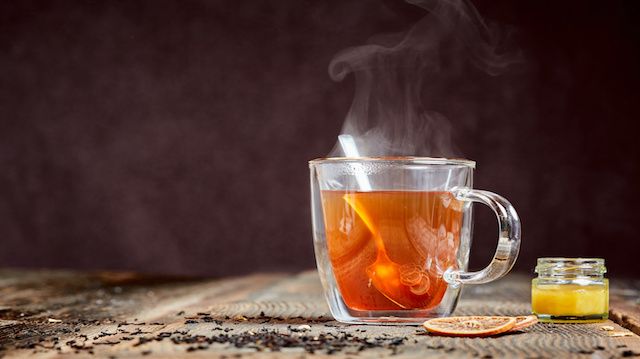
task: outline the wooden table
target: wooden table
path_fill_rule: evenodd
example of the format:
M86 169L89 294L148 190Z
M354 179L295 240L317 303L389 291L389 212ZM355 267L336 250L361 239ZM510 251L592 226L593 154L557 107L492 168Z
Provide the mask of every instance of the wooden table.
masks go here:
M296 274L262 274L218 280L152 277L126 273L100 273L88 274L54 271L6 271L0 271L0 357L109 357L113 358L148 357L296 357L337 356L354 358L385 357L394 354L399 357L476 357L480 358L501 357L591 357L600 358L640 356L640 306L639 297L640 281L612 281L611 321L595 324L538 324L527 331L493 338L449 338L428 335L418 326L381 326L343 325L332 320L322 296L318 275L313 271ZM479 314L512 315L529 314L530 277L510 275L504 279L488 285L465 287L456 314L463 315Z

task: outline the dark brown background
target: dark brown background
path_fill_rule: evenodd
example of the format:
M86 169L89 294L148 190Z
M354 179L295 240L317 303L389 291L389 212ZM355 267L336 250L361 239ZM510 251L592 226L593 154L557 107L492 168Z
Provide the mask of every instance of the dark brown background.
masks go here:
M3 1L0 5L0 266L132 269L153 272L223 275L263 270L289 270L314 267L308 204L308 160L326 154L333 145L351 101L353 82L333 83L326 73L331 56L345 47L361 44L372 34L404 30L424 13L399 1L69 1L59 2ZM456 101L463 89L453 86L440 92L441 110L453 122L455 144L467 158L477 159L476 186L503 194L514 203L523 220L523 243L517 269L531 272L536 257L553 255L605 257L612 275L640 275L640 266L630 258L640 252L638 205L640 189L638 118L640 16L632 1L482 1L475 2L484 17L517 28L518 40L529 61L516 80L502 90L475 88L470 103ZM487 209L478 208L471 266L478 268L489 261L495 247L495 221Z

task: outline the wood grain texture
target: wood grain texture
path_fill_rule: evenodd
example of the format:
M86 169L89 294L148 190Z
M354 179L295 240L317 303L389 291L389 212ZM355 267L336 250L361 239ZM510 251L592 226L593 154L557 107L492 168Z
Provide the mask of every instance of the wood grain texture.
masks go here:
M448 338L427 335L419 326L400 326L344 325L331 320L316 272L306 272L295 275L281 274L258 274L244 277L215 280L208 279L156 278L127 273L82 274L67 272L37 272L3 271L0 275L0 355L8 358L29 357L38 358L79 357L202 357L240 355L244 357L314 357L337 356L367 358L394 355L402 358L525 357L533 358L570 357L606 358L640 354L640 337L611 321L595 324L570 325L566 324L538 324L526 331L493 338ZM529 277L512 275L495 283L464 288L456 315L520 315L529 313ZM331 356L326 350L314 350L314 354L300 347L272 351L266 348L260 333L268 333L273 340L349 336ZM612 318L627 318L627 324L637 320L638 308L631 298L616 293L632 294L633 286L627 285L612 290ZM256 343L237 347L232 341L214 342L216 338L243 338L255 333ZM611 337L611 332L622 333L629 336ZM612 326L614 331L603 331L602 326ZM367 345L374 342L381 345Z
M639 335L640 335L640 280L627 280L619 283L611 289L611 300L610 318L617 323Z

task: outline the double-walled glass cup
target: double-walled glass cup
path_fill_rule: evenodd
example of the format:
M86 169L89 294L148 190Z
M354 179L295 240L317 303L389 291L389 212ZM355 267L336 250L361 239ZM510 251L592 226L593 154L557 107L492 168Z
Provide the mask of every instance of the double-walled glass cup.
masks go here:
M332 315L339 321L349 323L420 323L428 318L450 315L455 308L459 296L461 284L481 284L500 278L511 269L517 257L520 243L520 221L515 210L507 200L497 194L472 188L474 162L469 160L411 157L348 158L319 159L310 161L312 221L315 252L318 269ZM499 228L498 247L491 263L485 268L476 272L466 272L472 235L472 202L478 202L489 206L497 215Z

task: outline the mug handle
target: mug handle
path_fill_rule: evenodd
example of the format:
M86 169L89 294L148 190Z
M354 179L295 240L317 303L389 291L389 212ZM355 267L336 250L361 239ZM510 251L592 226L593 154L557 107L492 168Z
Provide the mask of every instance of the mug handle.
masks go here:
M521 238L521 224L517 213L513 206L503 197L492 192L467 188L456 188L451 191L456 199L468 202L476 202L484 204L490 207L497 216L499 228L498 237L498 245L494 256L490 264L482 270L475 272L467 272L450 268L446 270L443 276L445 281L449 283L452 287L457 287L462 284L480 284L489 282L498 279L507 274L514 264L518 256Z

